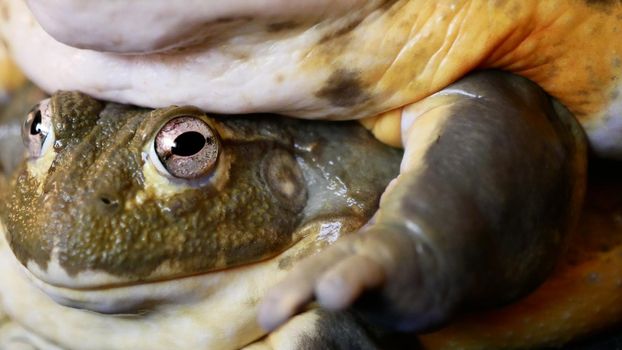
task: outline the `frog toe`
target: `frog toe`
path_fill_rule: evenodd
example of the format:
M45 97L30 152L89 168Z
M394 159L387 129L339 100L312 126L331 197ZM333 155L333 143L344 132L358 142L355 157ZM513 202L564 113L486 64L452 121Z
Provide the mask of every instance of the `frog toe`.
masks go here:
M305 304L314 299L325 308L333 310L347 309L364 291L381 285L385 277L385 270L381 262L373 258L374 247L375 241L367 239L366 234L361 234L344 239L320 253L302 261L289 273L287 277L268 292L260 308L259 321L264 328L270 330L277 327L303 308Z
M347 308L365 291L380 286L384 282L386 274L384 269L379 262L368 256L361 254L353 254L340 261L332 268L325 272L319 280L315 288L315 292L318 303L326 309L339 310Z

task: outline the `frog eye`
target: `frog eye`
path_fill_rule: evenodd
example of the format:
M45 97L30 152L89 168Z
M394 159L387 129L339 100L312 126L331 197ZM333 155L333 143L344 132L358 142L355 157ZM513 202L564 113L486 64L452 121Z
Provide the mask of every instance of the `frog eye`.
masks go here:
M45 99L33 107L28 114L25 122L22 127L22 139L28 151L29 158L37 158L46 153L53 143L54 141L54 136L52 127L51 112L49 103L51 99Z
M157 158L153 160L157 169L166 175L184 179L196 179L211 174L217 164L220 148L220 143L215 133L206 122L199 118L191 116L182 116L169 120L157 133L154 142L154 147Z

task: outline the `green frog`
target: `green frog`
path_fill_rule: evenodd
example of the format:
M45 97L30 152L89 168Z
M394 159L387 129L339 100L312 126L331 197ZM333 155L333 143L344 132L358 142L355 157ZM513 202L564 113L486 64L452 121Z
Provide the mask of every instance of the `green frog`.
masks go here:
M3 193L2 220L4 234L0 245L1 299L4 312L0 343L8 346L26 343L42 349L237 349L258 341L265 333L256 322L257 306L266 289L275 284L300 259L314 253L365 224L377 208L379 197L388 182L398 174L402 151L380 144L361 126L351 123L313 123L269 116L211 117L193 107L171 107L155 110L99 101L78 92L59 92L39 102L29 112L23 105L32 105L39 94L25 91L6 112L22 117L21 135L26 145L25 159L15 171L8 191ZM353 335L365 332L353 319L311 310L272 336L287 342L290 337L277 334L309 334L311 346L322 346L322 339L312 340L308 322L325 319L328 324L343 324Z

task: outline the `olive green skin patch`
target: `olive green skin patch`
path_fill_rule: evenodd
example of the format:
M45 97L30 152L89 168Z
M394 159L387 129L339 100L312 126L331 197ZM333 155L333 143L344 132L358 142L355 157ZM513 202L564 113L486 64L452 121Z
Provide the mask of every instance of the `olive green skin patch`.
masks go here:
M71 287L73 282L50 275L50 262L61 268L69 279L78 277L82 273L104 273L113 277L104 283L132 283L182 277L260 261L275 256L300 240L306 231L301 229L315 221L339 217L355 217L359 227L373 214L380 194L389 181L397 175L401 152L382 145L358 125L315 123L263 116L211 118L192 107L172 107L154 110L101 102L76 92L60 92L51 97L49 104L55 140L47 154L26 160L16 172L11 186L5 222L11 249L22 264L30 268L36 263L35 274L48 283ZM179 116L188 116L202 120L218 135L220 151L217 163L211 173L199 179L185 180L159 174L150 163L158 161L148 154L156 134L167 122ZM77 282L79 287L98 287L101 282Z

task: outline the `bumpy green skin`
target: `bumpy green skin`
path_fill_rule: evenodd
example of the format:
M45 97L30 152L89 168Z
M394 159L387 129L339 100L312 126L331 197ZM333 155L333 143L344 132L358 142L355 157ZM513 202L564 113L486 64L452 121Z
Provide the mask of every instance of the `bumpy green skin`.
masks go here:
M141 204L128 205L145 186L143 150L165 122L179 115L200 115L194 108L168 108L155 111L110 103L103 103L77 92L59 92L52 97L53 122L56 138L54 159L42 183L22 166L14 178L6 222L8 240L14 253L23 264L33 261L45 270L51 258L52 250L57 248L60 266L71 276L86 271L105 272L131 282L190 275L257 261L276 255L294 243L292 235L298 227L321 216L350 215L364 218L371 216L383 188L397 173L401 152L381 145L359 126L350 123L339 125L289 120L272 117L224 118L211 120L227 137L222 139L222 148L231 161L223 188L210 183L169 196L148 195ZM352 200L349 206L326 198L323 205L310 209L306 202L292 203L273 193L265 168L275 154L290 156L305 176L304 182L299 184L304 200L310 200L315 192L331 186L338 187L345 184L343 189ZM164 276L153 272L165 262L171 266ZM325 193L337 199L339 188Z

